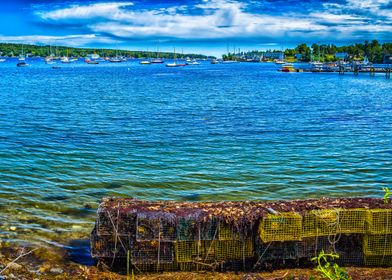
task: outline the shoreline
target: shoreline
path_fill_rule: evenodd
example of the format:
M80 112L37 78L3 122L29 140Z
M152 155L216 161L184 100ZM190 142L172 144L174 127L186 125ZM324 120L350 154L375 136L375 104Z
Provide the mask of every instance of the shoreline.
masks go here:
M137 274L128 276L108 271L103 268L96 265L87 265L79 264L70 260L66 251L55 248L32 248L14 247L4 242L0 242L0 272L7 266L9 267L0 274L0 279L16 279L21 280L42 279L58 279L77 280L81 279L96 280L123 280L134 279L147 280L170 279L178 279L200 280L204 279L235 280L281 280L288 279L315 280L324 279L312 268L288 268L254 273L252 272L176 272L154 273ZM348 273L354 280L366 280L371 279L376 280L389 279L392 275L392 268L379 268L345 267Z

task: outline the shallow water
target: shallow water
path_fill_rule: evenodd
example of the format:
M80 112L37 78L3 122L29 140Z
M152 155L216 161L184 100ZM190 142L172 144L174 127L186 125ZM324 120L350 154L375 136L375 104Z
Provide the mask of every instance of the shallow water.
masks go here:
M53 69L39 60L31 60L28 68L16 68L16 61L0 63L0 238L59 245L73 238L86 237L93 227L95 210L102 196L129 196L146 199L204 200L287 199L329 196L371 196L382 197L382 187L388 186L392 180L392 82L381 75L376 76L344 74L279 73L274 64L240 64L212 65L206 62L201 65L178 68L167 68L162 65L139 65L136 61L118 64L102 63L98 65L77 64L61 65L62 69Z

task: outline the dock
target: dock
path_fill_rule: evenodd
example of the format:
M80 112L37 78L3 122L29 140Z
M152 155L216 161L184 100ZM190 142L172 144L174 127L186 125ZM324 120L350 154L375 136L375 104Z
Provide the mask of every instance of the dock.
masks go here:
M326 64L320 67L305 67L295 68L291 71L283 71L280 69L277 71L286 72L299 72L322 73L337 73L343 75L346 73L357 75L362 74L367 74L370 76L375 76L375 74L384 74L387 79L390 79L391 73L392 65L378 65L366 66L353 64L348 66L338 65L330 65Z

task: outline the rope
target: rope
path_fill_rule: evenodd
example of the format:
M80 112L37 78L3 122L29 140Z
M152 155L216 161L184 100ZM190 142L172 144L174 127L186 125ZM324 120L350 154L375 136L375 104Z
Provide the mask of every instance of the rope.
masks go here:
M267 246L259 258L256 263L253 267L253 269L255 269L261 260L268 249L272 243L273 242L269 242Z
M389 219L390 211L387 210L386 221L386 225L384 237L384 243L383 254L382 261L380 262L384 263L385 258L386 254L387 238L388 237L387 232L388 234Z
M208 249L207 253L205 257L205 260L204 261L206 262L211 249L214 242L215 241L219 226L220 226L220 224L219 222L215 230L212 242L211 243L209 248Z
M160 257L161 241L161 221L159 218L158 223L159 221L158 228L158 255L157 268L157 272L159 272L160 262Z

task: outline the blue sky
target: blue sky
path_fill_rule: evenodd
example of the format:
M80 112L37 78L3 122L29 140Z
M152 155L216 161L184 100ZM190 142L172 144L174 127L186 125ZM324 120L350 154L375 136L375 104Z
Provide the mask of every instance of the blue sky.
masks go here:
M144 1L138 0L119 1L101 0L83 1L67 0L63 1L55 0L48 1L38 0L18 0L1 4L0 17L0 42L18 42L93 47L110 47L114 48L155 50L158 39L162 50L182 49L186 52L204 53L217 55L226 52L227 47L244 50L257 49L279 49L293 46L301 42L332 43L339 44L376 39L390 42L392 38L392 0L320 0L316 1L272 0L210 0L190 1L164 0Z

